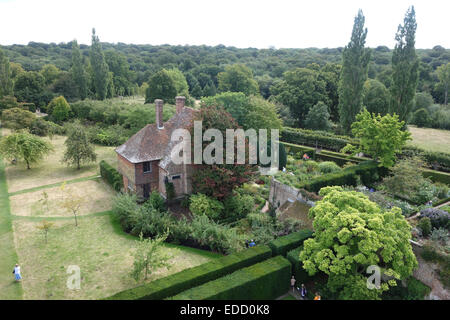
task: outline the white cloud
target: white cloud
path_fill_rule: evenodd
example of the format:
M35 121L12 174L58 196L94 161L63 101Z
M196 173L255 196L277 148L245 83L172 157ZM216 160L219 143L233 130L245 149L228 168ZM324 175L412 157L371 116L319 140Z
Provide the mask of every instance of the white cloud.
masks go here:
M349 40L354 17L358 8L362 8L366 17L368 32L367 44L372 47L382 45L393 47L395 33L407 9L411 4L415 5L418 23L417 38L417 48L430 48L438 44L450 48L448 10L450 6L448 1L428 0L383 0L373 1L365 0L335 1L331 0L299 1L278 0L274 1L230 0L226 1L200 0L181 1L169 0L148 1L128 0L117 1L91 0L0 0L0 44L4 45L16 43L25 44L30 41L43 42L68 42L75 38L81 43L89 44L92 26L96 28L101 41L146 44L201 44L214 45L221 44L239 47L267 47L272 45L276 47L333 47L344 46Z

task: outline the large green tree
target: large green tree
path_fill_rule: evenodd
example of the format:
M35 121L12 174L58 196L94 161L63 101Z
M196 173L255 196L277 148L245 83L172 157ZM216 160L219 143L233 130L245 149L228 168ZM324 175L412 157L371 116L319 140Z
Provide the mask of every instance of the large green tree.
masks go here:
M276 100L286 106L288 106L292 115L297 121L299 126L303 126L306 116L311 108L320 101L324 101L325 105L329 103L326 87L326 83L320 76L319 72L308 68L296 68L296 69L283 73L283 80L272 87L272 93L275 97Z
M97 99L103 100L107 97L108 91L108 87L110 80L109 73L109 69L105 59L101 44L98 37L95 33L95 28L92 31L92 40L90 52L90 62L92 71L92 75L93 85Z
M367 32L367 28L364 28L365 18L361 9L355 19L351 39L347 46L344 48L343 55L342 69L339 86L339 107L340 121L342 128L346 133L350 133L351 125L355 119L356 115L360 112L362 106L363 92L363 87L367 77L369 61L370 61L370 50L365 47Z
M70 72L72 79L76 86L78 95L81 100L83 100L87 97L88 87L88 81L86 72L84 66L80 49L76 40L72 41L72 64Z
M306 117L305 122L305 128L313 130L329 131L331 128L330 115L328 111L328 106L321 101L319 101L316 105L311 108Z
M94 148L90 143L86 132L83 126L77 123L70 126L68 131L67 138L65 142L66 150L64 154L63 161L69 165L76 165L77 169L81 169L80 168L81 163L96 162L96 154Z
M50 115L52 121L59 123L68 119L71 109L71 107L63 96L58 96L60 97L55 97L49 104L47 107L47 111Z
M342 152L353 151L353 154L362 152L370 156L376 161L380 161L380 165L386 167L391 167L395 164L396 154L400 152L402 148L410 138L411 134L407 131L403 131L404 121L400 121L397 115L388 114L384 116L369 113L365 108L361 113L356 116L356 120L352 125L352 132L354 136L360 139L360 145L356 148L350 144L343 148Z
M30 165L37 163L40 161L53 150L53 146L48 142L40 138L25 131L21 132L17 132L2 138L0 141L0 154L7 159L16 159L25 161L28 170L30 169Z
M218 80L218 88L219 92L224 92L228 91L233 92L242 92L247 95L254 95L259 94L259 89L258 84L256 80L254 80L252 71L249 68L242 64L235 64L226 67L224 72L220 72L217 76Z
M398 114L401 121L407 121L413 105L415 95L419 77L419 62L415 48L415 35L417 26L414 7L412 5L408 10L404 19L404 25L399 25L395 40L397 41L392 56L392 77L391 96L390 113L394 113Z
M328 275L328 287L340 299L356 300L361 299L380 299L381 293L396 285L397 280L403 280L410 276L418 264L410 244L411 234L411 227L402 214L400 209L395 207L385 211L363 194L355 191L345 191L339 186L322 188L319 193L323 197L309 212L309 216L313 221L314 233L313 238L305 240L300 256L304 269L311 275L322 272ZM367 285L369 266L378 266L384 275L391 278L386 281L380 278L380 288L370 290Z
M145 103L153 103L155 99L161 99L168 103L172 104L175 102L175 98L177 94L177 87L175 82L173 78L167 70L163 69L156 73L149 79L148 83L148 87L146 90Z
M365 83L363 89L363 104L370 113L380 114L383 115L387 114L389 110L390 96L388 89L384 85L384 84L377 80L373 79L368 79Z
M444 105L448 105L448 93L450 85L450 62L446 64L441 66L437 68L436 72L442 86L444 90Z
M10 63L8 58L4 52L0 49L0 98L7 95L12 95L13 91L13 85L10 67Z
M18 100L22 102L27 102L34 103L38 107L44 107L53 98L51 93L46 92L45 79L42 74L38 72L30 71L19 74L14 84L14 93Z

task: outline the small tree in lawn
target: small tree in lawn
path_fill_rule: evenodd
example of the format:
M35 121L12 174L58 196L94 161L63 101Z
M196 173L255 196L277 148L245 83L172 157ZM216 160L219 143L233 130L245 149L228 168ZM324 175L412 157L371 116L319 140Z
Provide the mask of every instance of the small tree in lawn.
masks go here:
M77 216L79 212L79 210L82 204L82 199L78 197L71 195L69 195L63 202L62 206L69 212L73 214L75 221L75 226L78 226L77 220Z
M44 220L35 228L42 230L45 236L45 241L46 245L48 241L48 232L50 229L54 224L54 223L49 222L45 220Z
M8 159L16 159L25 161L28 170L30 169L30 165L40 161L53 150L53 146L48 142L40 138L25 131L21 131L4 137L0 141L0 155Z
M163 235L159 236L154 239L148 238L144 239L141 232L139 241L136 241L137 246L136 250L133 255L134 259L133 269L131 273L131 277L137 282L141 280L143 275L146 281L148 277L154 271L160 268L165 267L169 268L170 264L167 262L173 257L169 255L163 246L164 241L166 240L168 235L168 231Z
M40 202L44 205L48 212L49 209L48 204L48 194L45 190L44 192L43 190L42 197L39 201Z
M96 155L93 147L89 142L87 135L83 127L79 124L73 124L69 129L68 136L65 142L66 150L62 161L70 165L76 165L79 170L81 163L92 162L96 162Z
M361 140L358 148L352 145L347 145L340 152L346 152L350 151L354 154L361 152L371 156L375 160L380 161L380 165L388 168L394 165L396 157L396 153L398 153L410 138L410 132L401 131L405 123L399 120L397 115L388 114L384 116L372 114L365 110L356 116L356 120L351 126L353 135Z

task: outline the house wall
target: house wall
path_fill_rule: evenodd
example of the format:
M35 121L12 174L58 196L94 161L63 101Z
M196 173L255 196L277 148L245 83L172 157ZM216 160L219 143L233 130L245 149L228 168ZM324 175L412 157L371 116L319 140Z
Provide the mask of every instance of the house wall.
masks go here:
M125 158L118 154L118 171L123 175L124 179L124 187L126 191L128 188L128 181L130 181L132 185L135 185L135 171L134 164L130 162Z
M143 188L142 185L145 184L150 183L150 190L152 191L159 188L159 166L158 168L159 161L153 161L150 163L151 167L151 172L145 173L143 171L143 163L139 163L135 164L135 171L136 179L135 181L136 185L141 186L141 190Z

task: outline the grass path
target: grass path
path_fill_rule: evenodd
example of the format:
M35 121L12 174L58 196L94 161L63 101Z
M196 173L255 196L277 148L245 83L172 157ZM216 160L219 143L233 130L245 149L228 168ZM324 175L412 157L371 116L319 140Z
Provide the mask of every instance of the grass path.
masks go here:
M14 264L18 262L18 257L15 249L13 232L12 227L12 218L10 210L10 206L5 171L5 167L2 159L0 159L0 300L13 299L22 299L23 291L21 283L15 283L13 279L12 271Z

